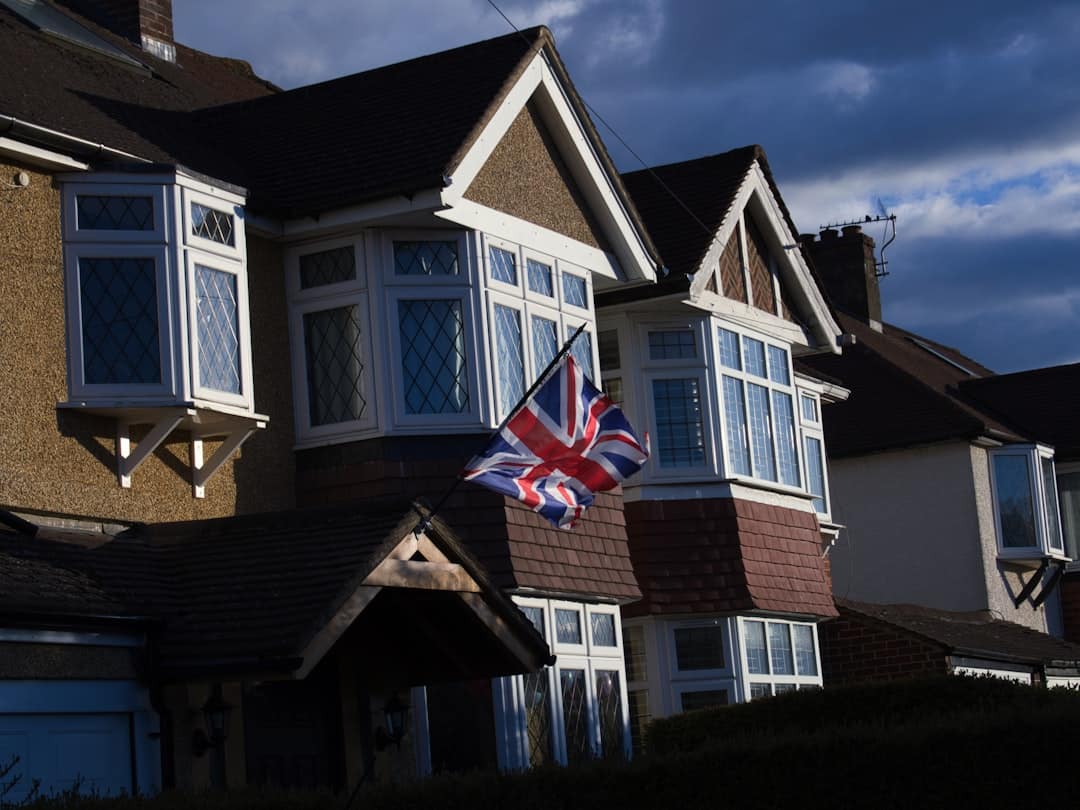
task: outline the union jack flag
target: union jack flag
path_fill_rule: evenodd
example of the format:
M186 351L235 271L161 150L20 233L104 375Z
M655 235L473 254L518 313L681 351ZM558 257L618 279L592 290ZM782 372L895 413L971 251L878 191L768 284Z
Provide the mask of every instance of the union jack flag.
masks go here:
M573 358L569 357L495 435L485 450L468 462L463 477L521 501L560 528L570 528L593 501L595 492L609 490L641 468L649 454L647 433L642 444L619 407L587 380Z

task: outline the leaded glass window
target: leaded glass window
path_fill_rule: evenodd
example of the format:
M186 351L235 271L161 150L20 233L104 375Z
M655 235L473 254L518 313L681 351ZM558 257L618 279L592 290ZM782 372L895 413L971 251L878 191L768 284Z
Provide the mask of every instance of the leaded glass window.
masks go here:
M744 621L743 626L743 633L744 653L747 665L747 669L750 674L769 675L769 668L764 623L760 621Z
M767 379L768 375L766 365L765 346L761 341L743 336L743 345L745 365L745 370L750 374L759 377Z
M721 364L725 367L738 371L742 371L742 366L740 348L739 337L736 333L726 329L720 328L719 332L721 347Z
M546 667L537 672L526 674L523 679L525 702L526 728L528 737L529 759L530 766L535 767L554 762L552 731L552 714L550 680L550 669Z
M396 275L459 276L457 242L452 240L426 241L393 241L394 263L394 271Z
M459 413L466 412L469 406L464 320L461 301L457 299L426 299L422 300L399 300L398 315L402 356L401 361L403 376L405 406L407 414Z
M162 382L160 353L156 268L154 259L147 257L84 257L78 258L82 339L83 377L86 384L158 384Z
M519 608L541 636L546 637L544 611L543 607L535 606L519 606Z
M521 399L524 393L524 368L520 313L515 309L495 303L494 312L496 334L498 387L501 412L506 416Z
M542 262L532 259L527 259L528 286L530 291L548 297L554 297L554 292L551 266Z
M586 282L584 278L578 276L573 274L563 272L562 278L564 302L569 305L585 309L589 308Z
M590 749L588 737L588 726L589 720L586 695L585 671L580 669L561 669L559 673L567 757L569 764L580 763L590 758Z
M531 315L534 374L539 377L558 353L557 322L535 315Z
M696 344L693 331L689 329L680 329L678 330L664 330L652 331L648 332L650 359L655 360L686 359L696 359Z
M677 628L673 631L677 666L682 671L725 669L724 638L723 628L718 625L710 626Z
M356 276L355 250L352 244L299 256L300 285L301 289L308 289L355 280Z
M309 418L312 426L331 424L360 420L364 415L367 403L362 393L361 380L364 369L362 358L360 308L357 304L333 309L308 313L303 317L308 393Z
M594 376L593 371L592 335L584 329L574 341L570 350L570 354L584 374L587 379L592 380ZM572 329L568 327L568 339L576 331L576 327Z
M790 375L788 367L788 354L786 350L769 344L768 349L768 375L770 380L785 385L790 385Z
M147 196L80 195L76 195L76 205L77 227L82 230L154 231L153 197Z
M191 206L191 231L192 235L220 244L230 246L235 246L235 235L234 218L232 214L224 212L193 202Z
M755 700L772 696L772 685L765 683L750 683L750 699Z
M556 638L557 643L579 645L583 643L580 615L579 611L555 608Z
M612 614L604 613L591 613L590 620L593 646L602 647L617 647L615 619Z
M661 467L669 468L702 466L705 462L705 445L702 406L699 388L699 380L695 378L663 379L653 380L652 387L657 429L657 457Z
M747 397L752 464L755 477L776 481L776 468L773 454L769 392L768 388L752 383L747 383Z
M798 676L818 676L818 671L813 629L810 625L792 625L792 631L794 638L794 647Z
M815 423L819 422L817 402L815 398L803 393L800 397L802 416L803 420L807 422Z
M775 622L768 622L769 658L773 675L795 675L791 641L788 625Z
M617 759L625 756L624 740L625 736L622 709L622 692L620 674L617 670L595 669L596 702L599 714L600 738L600 753L603 758Z
M816 512L821 513L827 512L825 494L824 457L821 439L807 436L806 440L807 486L808 491L814 496L813 505Z
M198 347L199 382L202 387L233 394L241 394L241 375L237 276L231 273L196 264L195 271Z
M743 381L725 375L722 379L723 385L725 428L725 444L731 469L729 474L751 475L749 448L746 425L746 413L743 395Z
M490 271L492 279L511 285L517 285L517 268L515 254L509 251L495 246L489 246Z
M801 484L797 448L792 395L777 390L772 390L772 400L780 483L797 487Z

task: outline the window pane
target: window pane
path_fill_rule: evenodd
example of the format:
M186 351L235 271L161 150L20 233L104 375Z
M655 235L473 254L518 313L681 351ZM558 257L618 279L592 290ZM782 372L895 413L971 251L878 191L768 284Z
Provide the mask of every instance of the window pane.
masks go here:
M519 311L497 304L494 309L496 333L496 356L500 410L503 415L507 415L521 399L524 393L524 376L523 351Z
M629 715L631 734L632 749L635 756L641 754L643 749L645 729L651 720L648 701L648 692L644 689L629 692Z
M490 267L491 277L495 280L513 285L517 285L517 271L515 255L509 251L497 247L491 246L489 250Z
M530 766L534 767L553 762L554 758L552 745L551 722L552 716L549 668L545 667L538 672L525 674L523 679Z
M193 235L221 244L231 246L235 245L234 219L231 214L216 210L193 202L191 208L191 229Z
M813 437L806 437L807 469L808 478L807 487L808 491L815 496L813 500L814 509L819 513L827 512L825 496L824 471L824 461L820 439Z
M558 643L569 644L583 644L579 610L555 609L556 627L556 639Z
M585 279L581 277L568 273L562 274L564 302L570 305L585 309L588 309L587 291Z
M755 477L773 481L777 480L775 460L773 454L769 392L767 388L753 383L747 383L751 453Z
M794 637L795 656L799 676L817 676L818 672L814 643L813 628L806 625L793 625L792 630Z
M1047 514L1048 544L1050 549L1058 552L1063 551L1054 466L1053 460L1048 458L1040 458L1043 478L1044 496L1046 504Z
M300 285L302 290L356 279L355 251L352 245L340 247L299 256Z
M796 685L791 683L779 683L774 685L775 694L779 695L784 693L793 692L797 689Z
M721 363L724 367L736 370L742 370L742 366L739 342L739 337L736 333L726 329L720 328L719 332L721 348Z
M534 362L534 373L537 378L547 367L558 351L557 324L553 321L534 315L531 318L533 356Z
M793 486L800 486L800 477L792 397L788 394L773 390L772 400L776 437L777 457L781 483Z
M591 613L591 621L592 645L602 647L617 647L614 615L605 613Z
M534 627L540 635L546 639L544 613L543 608L536 606L518 606L522 612Z
M724 375L722 380L723 384L725 431L725 446L731 468L728 474L750 475L751 471L749 449L746 424L746 411L743 396L743 381Z
M643 681L648 679L644 628L639 625L624 627L623 632L623 638L624 658L628 682Z
M587 331L582 331L580 335L574 340L570 352L575 361L582 370L585 376L591 381L593 377L592 344L592 335ZM577 327L572 328L568 327L567 332L567 339L573 334Z
M705 461L703 420L699 392L699 384L696 378L653 380L653 399L656 413L658 456L661 467L687 467L704 465Z
M790 385L790 376L788 368L788 352L779 347L768 345L768 365L769 379L775 382L786 385Z
M621 378L610 378L603 381L602 385L602 389L615 404L623 405L623 387Z
M153 218L153 199L149 196L121 196L77 195L76 205L77 227L81 230L111 230L152 231L154 227Z
M719 626L680 628L674 629L674 635L677 666L681 671L723 669L725 665L723 628Z
M996 454L993 458L997 505L1002 535L1002 545L1006 548L1028 548L1037 546L1033 499L1031 490L1029 461L1027 456Z
M367 402L361 394L361 376L364 369L360 341L361 328L359 306L353 305L345 307L305 314L303 319L308 382L309 416L312 426L359 420L365 412Z
M559 671L566 745L568 762L572 764L587 760L590 756L587 727L588 717L586 702L585 671L577 669L565 669Z
M673 359L691 359L696 357L696 345L693 331L688 329L674 330L650 331L648 335L649 339L649 351L650 359L656 360Z
M763 378L767 378L766 362L765 355L765 345L760 341L747 337L743 337L743 347L746 367L746 371L751 374Z
M241 390L239 332L237 292L237 278L234 274L195 264L196 299L200 386L228 393L239 394Z
M155 261L151 258L97 258L81 257L78 261L79 270L84 382L88 384L145 384L161 382Z
M610 670L595 670L596 703L599 714L600 736L600 754L603 758L616 759L623 758L625 754L624 743L625 738L622 709L622 691L619 671Z
M681 697L681 710L685 712L728 705L729 701L727 689L719 689L688 692L682 692Z
M802 414L802 418L806 421L815 423L818 422L817 403L813 397L803 394L800 398Z
M751 674L769 674L764 624L760 621L744 621L743 626L743 640L748 671Z
M1080 472L1072 472L1059 475L1057 483L1059 492L1063 532L1068 556L1074 559L1080 558Z
M530 291L549 297L554 297L552 279L552 270L550 266L546 264L532 259L527 259L527 265L528 283Z
M617 330L606 330L598 333L598 347L600 368L602 372L620 368L621 364Z
M770 663L773 675L794 675L794 667L789 629L788 624L769 622L768 627Z
M468 410L467 366L463 314L460 300L400 300L398 305L405 404L408 414L460 413Z
M772 689L771 685L762 683L750 683L750 699L753 700L769 697L772 695Z
M392 244L394 249L395 275L457 276L459 272L458 266L457 245L456 241L410 241L402 242L396 241Z

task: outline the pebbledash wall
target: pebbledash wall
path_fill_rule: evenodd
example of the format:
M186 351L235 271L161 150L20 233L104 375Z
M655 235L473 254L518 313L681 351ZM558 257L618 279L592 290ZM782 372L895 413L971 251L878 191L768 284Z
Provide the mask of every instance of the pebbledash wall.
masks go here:
M124 521L190 520L292 506L294 502L291 389L288 378L286 316L279 247L257 237L248 237L250 307L256 408L272 417L268 428L255 434L208 484L205 499L192 498L188 438L182 433L170 438L135 472L131 489L120 488L116 479L115 420L56 408L68 398L60 185L53 176L24 165L0 162L0 179L25 171L31 180L26 188L0 188L0 377L5 381L0 390L0 505L11 508ZM206 443L207 458L218 444Z

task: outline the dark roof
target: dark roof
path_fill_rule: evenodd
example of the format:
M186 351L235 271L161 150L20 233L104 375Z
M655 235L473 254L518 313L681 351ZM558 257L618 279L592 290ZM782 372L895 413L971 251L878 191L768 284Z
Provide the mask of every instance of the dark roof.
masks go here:
M174 158L167 145L176 138L172 129L183 112L273 93L277 88L256 76L246 62L216 57L177 44L175 64L154 57L127 40L67 10L56 8L147 67L143 70L30 27L4 6L0 10L0 114L156 161L173 162ZM0 120L0 132L6 127Z
M977 379L965 380L959 384L960 394L969 401L998 416L1032 439L1054 446L1056 459L1080 459L1080 363L1075 363Z
M1080 665L1080 645L1065 641L1027 627L995 618L987 611L967 612L953 612L906 604L875 604L839 599L835 602L842 614L856 615L894 626L942 646L950 654L1027 664L1057 664Z
M814 355L801 358L801 366L838 381L852 392L848 400L830 405L825 412L825 430L829 456L839 457L958 438L974 438L988 435L1006 441L1024 441L1024 437L987 410L975 406L969 398L959 395L959 387L974 375L991 376L993 372L954 349L885 323L880 333L856 318L839 312L838 321L844 332L855 335L855 345L845 346L841 355Z
M39 622L61 621L73 616L149 617L160 623L159 650L161 670L190 672L213 666L289 671L299 666L302 653L370 573L417 523L418 514L404 502L288 511L200 521L142 526L123 532L109 542L90 548L63 542L0 533L0 613L22 615ZM484 571L443 522L436 519L427 534L451 560L461 563L480 584L486 600L531 647L543 648L531 626L509 600L490 584Z
M777 187L762 146L749 145L715 155L653 167L623 174L622 179L635 205L652 236L669 273L654 286L624 289L598 296L598 303L606 305L686 291L689 287L688 275L696 272L711 246L716 234L733 204L735 196L755 161L761 166L793 234L797 233Z

